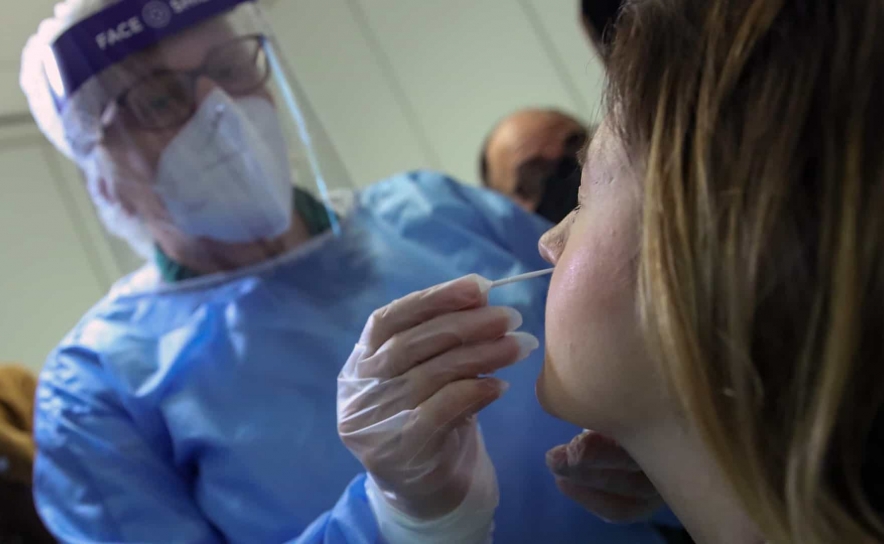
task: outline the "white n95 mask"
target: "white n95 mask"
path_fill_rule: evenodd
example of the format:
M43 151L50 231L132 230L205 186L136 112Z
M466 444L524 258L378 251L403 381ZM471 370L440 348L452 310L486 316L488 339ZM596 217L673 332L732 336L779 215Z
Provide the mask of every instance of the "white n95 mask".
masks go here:
M166 148L159 161L155 188L177 228L191 237L204 237L231 243L244 243L281 236L290 226L292 221L293 187L286 142L274 106L268 99L254 96L232 100L223 90L215 89L203 102L194 116Z

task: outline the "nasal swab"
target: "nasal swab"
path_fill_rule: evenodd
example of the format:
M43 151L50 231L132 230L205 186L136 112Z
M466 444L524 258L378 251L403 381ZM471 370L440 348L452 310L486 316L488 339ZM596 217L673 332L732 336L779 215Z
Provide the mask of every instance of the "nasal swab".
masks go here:
M553 273L554 268L549 268L551 269L542 270L523 274L507 278L502 279L492 282L490 288L493 288L513 283L515 283L548 275Z

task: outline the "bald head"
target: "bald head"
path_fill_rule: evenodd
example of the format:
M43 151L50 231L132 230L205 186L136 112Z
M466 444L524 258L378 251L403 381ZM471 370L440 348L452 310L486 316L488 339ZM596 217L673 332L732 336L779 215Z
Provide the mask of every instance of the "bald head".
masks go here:
M570 116L555 110L528 109L519 111L507 117L498 124L486 140L480 160L480 172L483 183L488 187L509 197L527 211L537 212L544 195L546 181L536 178L544 177L555 183L555 170L563 160L571 164L588 137L587 129L581 122Z

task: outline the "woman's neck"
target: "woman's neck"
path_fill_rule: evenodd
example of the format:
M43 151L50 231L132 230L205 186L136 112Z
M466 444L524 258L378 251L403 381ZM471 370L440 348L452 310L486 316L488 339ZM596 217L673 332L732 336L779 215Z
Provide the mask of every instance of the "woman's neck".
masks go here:
M668 423L627 438L620 441L640 465L687 530L698 544L760 544L764 541L755 525L745 513L725 476L696 432L689 428L686 422L674 419Z

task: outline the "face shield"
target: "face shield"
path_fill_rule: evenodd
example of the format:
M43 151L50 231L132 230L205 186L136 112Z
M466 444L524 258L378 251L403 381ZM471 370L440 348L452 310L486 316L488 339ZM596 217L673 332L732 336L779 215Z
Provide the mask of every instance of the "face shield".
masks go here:
M137 221L154 246L173 245L201 260L215 261L208 268L232 268L272 256L321 231L339 232L339 224L296 90L289 82L282 57L258 6L250 0L129 0L112 4L65 30L52 45L50 58L43 61L46 80L70 150L88 177L93 197L111 202L116 212Z

